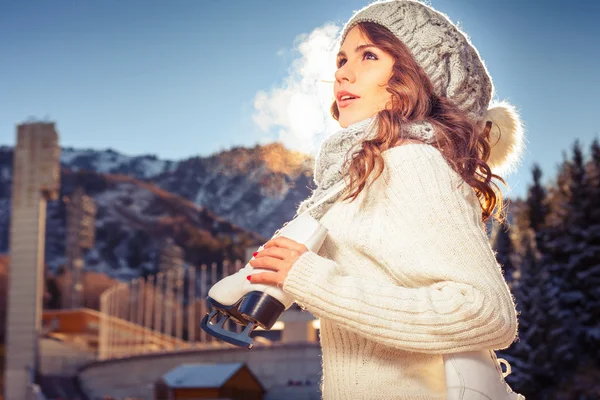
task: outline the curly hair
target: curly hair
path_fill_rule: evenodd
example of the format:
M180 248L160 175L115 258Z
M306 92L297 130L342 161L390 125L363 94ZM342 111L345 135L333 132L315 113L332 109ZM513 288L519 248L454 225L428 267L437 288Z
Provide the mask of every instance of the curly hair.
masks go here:
M410 121L426 120L432 124L436 133L432 145L438 149L449 164L475 192L482 210L482 221L486 222L492 215L499 223L506 219L504 203L501 191L491 179L497 179L508 187L504 179L493 173L487 162L491 153L489 139L492 123L488 121L481 125L474 121L463 111L453 104L445 97L437 96L434 92L433 85L423 69L417 64L407 47L388 29L378 24L370 22L363 22L356 25L360 30L374 45L392 56L395 60L391 77L386 89L391 95L391 101L386 108L378 113L378 129L377 136L370 140L363 141L360 149L353 153L352 159L348 159L350 153L346 155L345 164L348 168L350 180L348 194L343 198L355 200L365 186L371 171L376 170L375 180L383 173L384 161L381 153L392 147L400 140L405 139L400 126ZM334 100L330 110L333 117L338 120L339 110Z

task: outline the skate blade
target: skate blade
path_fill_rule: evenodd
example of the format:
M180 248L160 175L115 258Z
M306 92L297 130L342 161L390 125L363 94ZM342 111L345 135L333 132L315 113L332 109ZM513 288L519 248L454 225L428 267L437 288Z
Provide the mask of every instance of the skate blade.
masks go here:
M250 335L256 326L254 322L249 322L244 331L240 333L232 332L224 328L224 324L230 317L229 315L225 315L215 324L209 322L215 317L217 317L221 313L217 310L215 310L209 314L205 315L201 322L201 328L210 335L226 342L240 347L244 347L250 350L253 346L253 342Z
M241 326L247 326L250 320L244 316L239 312L239 306L244 298L244 296L235 303L233 305L227 306L220 303L209 296L207 296L206 299L209 304L213 309L217 309L219 311L223 314L227 315L237 324Z

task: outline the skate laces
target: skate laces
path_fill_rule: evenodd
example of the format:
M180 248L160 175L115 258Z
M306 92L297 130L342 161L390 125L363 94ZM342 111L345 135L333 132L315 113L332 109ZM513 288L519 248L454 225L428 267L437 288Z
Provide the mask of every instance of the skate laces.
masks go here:
M494 351L490 351L492 358L496 364L499 372L502 376L504 378L511 374L512 370L510 365L508 361L502 358L498 358L495 353ZM502 364L506 365L506 372L503 371Z
M514 393L518 396L516 400L526 400L525 396L521 394L514 392L510 386L504 379L513 372L512 371L510 364L506 359L497 357L494 351L491 351L492 357L495 361L499 371L503 378L501 378L505 385L506 389L508 393ZM506 367L506 372L504 372L502 368L503 363Z
M505 378L512 373L511 367L508 361L502 358L497 358L498 366L499 364L500 368L503 378ZM501 364L505 364L506 366L506 372L503 372L502 369Z

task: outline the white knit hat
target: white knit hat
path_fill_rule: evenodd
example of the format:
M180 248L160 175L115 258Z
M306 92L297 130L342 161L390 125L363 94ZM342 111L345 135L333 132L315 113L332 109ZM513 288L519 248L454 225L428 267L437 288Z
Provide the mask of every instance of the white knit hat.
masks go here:
M447 16L418 1L410 0L389 0L375 2L356 12L343 29L340 44L344 40L350 29L360 22L372 22L386 27L406 45L415 60L423 69L433 84L435 93L439 96L444 97L464 111L482 127L488 119L494 124L490 135L491 155L488 163L495 173L512 169L520 162L524 141L523 127L519 116L514 107L505 102L491 102L494 92L492 80L477 50L470 42L468 36L457 28Z

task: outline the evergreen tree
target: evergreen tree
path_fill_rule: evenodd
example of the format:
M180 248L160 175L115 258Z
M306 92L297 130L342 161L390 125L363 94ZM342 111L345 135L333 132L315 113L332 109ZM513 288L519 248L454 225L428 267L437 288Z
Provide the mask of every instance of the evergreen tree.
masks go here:
M527 210L530 228L535 232L539 232L541 227L544 225L548 211L548 206L546 202L546 191L541 183L542 171L538 164L534 164L532 171L533 179L533 185L529 188L527 200ZM540 242L539 238L536 238L536 247L540 248Z
M548 345L556 346L553 356L554 364L562 369L556 372L557 384L570 378L569 373L577 363L580 355L576 339L579 334L579 326L577 322L577 308L572 306L581 303L582 299L579 292L569 283L570 275L569 270L574 249L575 238L568 233L574 230L574 226L569 226L574 219L570 218L573 207L572 199L573 187L573 168L565 157L557 177L556 186L549 191L548 198L549 211L544 225L539 229L538 238L540 257L540 261L548 277L549 285L555 296L553 300L555 304L553 317L558 323L549 333L555 338L557 343L548 342Z
M591 196L593 184L587 171L579 142L577 140L573 146L571 159L564 162L558 177L556 189L552 196L549 223L543 230L544 243L543 260L558 288L559 317L563 324L559 335L563 339L555 360L563 369L563 373L559 375L563 387L568 386L577 380L575 366L587 363L591 356L597 360L598 334L598 322L593 315L598 312L594 309L594 292L598 278L598 258L600 254L597 246L593 244L595 227L590 218L597 206Z
M589 222L586 214L590 211L591 207L589 200L589 182L580 145L577 140L573 147L572 159L567 165L568 182L566 185L567 191L563 206L566 210L566 218L561 222L564 230L563 251L567 258L558 275L561 279L561 288L560 299L564 308L574 313L576 324L571 327L573 335L578 341L582 339L583 327L590 325L590 315L587 310L586 303L586 293L587 285L585 281L589 268L590 254L587 248L587 239L589 231Z
M501 355L512 364L513 372L507 379L512 388L528 397L541 399L552 398L550 391L561 371L556 358L568 358L570 347L564 348L564 326L560 314L560 305L558 301L559 287L538 255L535 243L543 244L544 236L549 233L542 230L545 226L549 208L547 207L546 192L540 181L542 175L539 167L535 165L532 171L534 182L528 191L528 195L524 212L515 216L518 225L527 225L520 220L527 219L530 227L529 231L521 232L521 239L524 252L521 258L520 275L514 286L514 292L519 318L519 340Z
M600 145L596 137L591 146L591 159L587 167L588 182L587 187L585 216L587 223L587 229L585 239L585 248L583 252L581 261L584 266L583 270L579 272L578 277L583 286L584 300L584 318L582 318L582 345L595 362L597 367L600 367Z
M591 148L591 160L586 164L579 142L575 141L570 158L565 155L554 185L545 190L540 182L541 171L537 165L533 169L534 182L528 192L526 211L519 218L529 220L530 231L519 229L518 248L522 249L519 266L520 275L513 288L519 314L519 340L502 355L513 365L513 373L507 379L513 388L531 398L550 399L585 399L598 398L600 386L594 378L600 375L600 145L596 139ZM525 225L521 219L519 226Z
M518 368L515 378L519 381L514 389L519 390L527 397L538 398L552 398L549 390L563 371L555 356L570 349L564 349L564 333L562 320L558 317L560 313L558 298L559 288L536 257L532 244L527 249L524 259L523 275L516 292L517 306L520 316L519 324L520 338L518 344L515 348L515 355L518 360L515 364Z
M503 272L508 284L512 289L513 276L515 271L515 267L512 261L512 259L514 252L514 248L512 240L509 233L510 229L507 223L503 223L499 226L495 236L493 246L492 246L496 253L496 258L498 262L502 267Z

